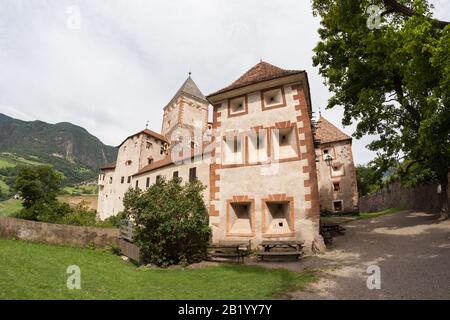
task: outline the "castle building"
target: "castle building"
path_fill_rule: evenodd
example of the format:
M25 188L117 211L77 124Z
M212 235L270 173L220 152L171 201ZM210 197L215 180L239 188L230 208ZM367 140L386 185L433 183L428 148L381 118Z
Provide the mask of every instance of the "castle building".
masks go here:
M297 70L285 70L261 61L229 86L205 97L194 82L190 75L164 109L161 134L147 129L128 137L120 144L116 163L104 166L99 177L99 192L98 215L104 219L123 210L123 196L130 187L146 190L160 175L168 178L179 177L186 181L198 179L205 185L204 200L208 207L214 242L225 240L251 241L254 246L264 240L304 240L308 245L319 232L320 208L337 212L356 208L357 193L351 150L351 139L321 117L317 129L312 120L312 107L307 72ZM208 123L208 111L211 104L213 123ZM329 154L334 158L325 160L322 154ZM339 190L333 189L336 184L340 186ZM328 140L330 129L333 137Z

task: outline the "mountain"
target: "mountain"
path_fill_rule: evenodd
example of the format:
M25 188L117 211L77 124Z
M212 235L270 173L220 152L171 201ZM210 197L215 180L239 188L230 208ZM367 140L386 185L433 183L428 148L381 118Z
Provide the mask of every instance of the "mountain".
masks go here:
M9 160L19 157L32 162L51 164L65 175L67 182L75 183L94 178L97 174L98 169L102 164L114 161L117 155L117 151L114 147L103 144L99 139L92 135L85 129L70 123L64 122L55 124L51 124L40 121L24 121L16 119L0 113L0 157L9 157Z

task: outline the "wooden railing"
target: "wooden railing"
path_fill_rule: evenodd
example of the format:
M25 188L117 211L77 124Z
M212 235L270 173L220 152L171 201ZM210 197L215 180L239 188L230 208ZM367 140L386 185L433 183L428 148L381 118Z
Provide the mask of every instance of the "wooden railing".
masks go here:
M119 243L119 247L122 253L122 254L139 263L140 263L140 255L139 248L134 243L133 237L134 225L131 221L126 221L120 226Z
M120 233L119 237L122 239L124 239L132 243L133 241L133 230L134 226L132 222L127 221L127 222L121 225L120 228Z

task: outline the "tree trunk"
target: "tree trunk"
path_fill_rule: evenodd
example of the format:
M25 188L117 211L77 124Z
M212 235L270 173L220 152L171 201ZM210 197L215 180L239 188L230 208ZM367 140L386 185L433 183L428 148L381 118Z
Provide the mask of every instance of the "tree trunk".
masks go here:
M440 181L439 180L441 187L441 218L445 220L446 219L448 219L449 211L448 189L448 175L446 175L446 176L439 179Z

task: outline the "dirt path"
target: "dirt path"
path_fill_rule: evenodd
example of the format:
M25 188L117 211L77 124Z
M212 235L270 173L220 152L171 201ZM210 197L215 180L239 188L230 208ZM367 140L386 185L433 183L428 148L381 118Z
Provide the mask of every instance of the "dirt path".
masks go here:
M351 222L345 225L347 230L346 235L335 238L332 248L325 255L319 256L306 257L299 263L289 263L282 266L296 271L312 269L319 270L320 279L304 292L297 292L292 295L296 299L450 299L450 220L444 221L438 221L437 216L418 212L403 211L394 214L371 219ZM368 290L366 282L369 275L366 268L371 265L376 265L380 267L381 275L381 289ZM271 267L280 267L281 265L274 263Z

